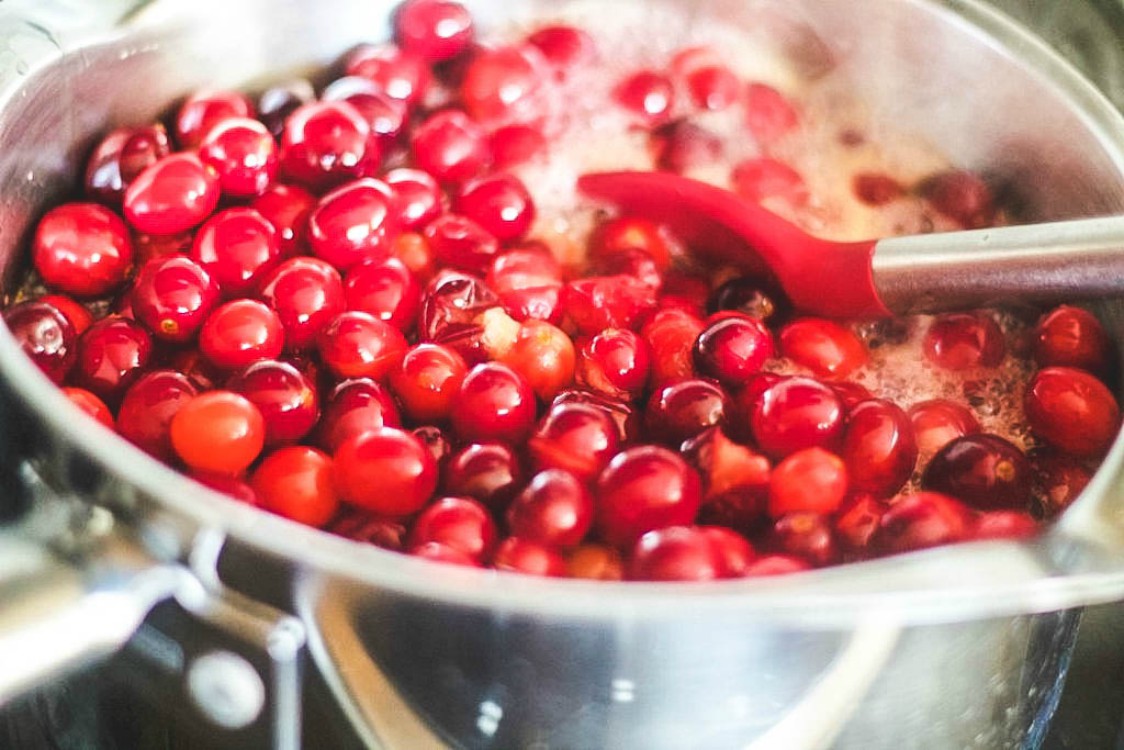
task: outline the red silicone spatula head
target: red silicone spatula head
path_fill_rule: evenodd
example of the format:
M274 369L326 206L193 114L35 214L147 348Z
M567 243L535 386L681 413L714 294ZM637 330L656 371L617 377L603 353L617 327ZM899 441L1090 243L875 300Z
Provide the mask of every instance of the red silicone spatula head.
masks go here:
M879 297L870 268L875 242L839 243L817 238L760 206L744 200L729 191L688 178L664 172L613 172L582 175L577 186L586 195L614 204L626 213L646 217L667 226L695 252L757 272L766 272L776 280L797 309L807 313L840 318L882 317L891 314Z

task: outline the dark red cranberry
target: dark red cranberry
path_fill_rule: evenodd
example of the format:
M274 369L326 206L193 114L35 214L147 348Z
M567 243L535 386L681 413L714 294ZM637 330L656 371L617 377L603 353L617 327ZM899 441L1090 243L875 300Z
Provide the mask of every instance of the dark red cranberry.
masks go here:
M497 512L502 512L522 487L524 473L518 456L508 445L490 442L480 443L475 442L468 444L449 456L443 468L442 488L446 494L461 495L472 497Z
M768 545L777 553L794 556L807 561L814 567L822 567L839 562L839 551L830 516L812 512L793 512L780 517L769 530Z
M404 229L420 230L444 211L444 196L438 184L430 174L420 170L402 167L391 170L383 176L385 183L391 187L396 197L398 222Z
M799 125L799 116L791 102L782 94L774 88L763 83L753 82L748 85L746 91L746 123L751 134L762 145L768 147Z
M740 82L735 74L725 65L709 65L697 69L687 75L686 83L693 104L698 108L710 111L721 111L726 109L738 99L740 92Z
M892 402L881 399L870 399L856 404L849 412L844 433L841 454L846 464L850 485L853 490L883 497L893 496L911 476L917 460L918 452L911 420L903 410Z
M993 539L1012 539L1019 540L1031 538L1040 531L1039 523L1028 513L1022 511L1004 510L981 512L973 524L969 533L969 538L974 540Z
M677 454L658 446L641 446L621 451L609 464L597 480L595 492L597 502L596 529L605 541L619 548L629 548L646 532L670 526L690 524L694 521L701 503L701 484L698 474Z
M864 172L855 175L852 180L852 190L861 203L872 206L881 206L891 202L905 195L905 188L898 181L886 174L877 172Z
M510 174L500 173L470 181L461 188L454 201L454 211L474 221L502 243L508 243L522 238L528 231L535 217L535 206L529 191L519 178Z
M785 325L779 335L779 347L782 355L807 368L818 377L842 379L867 363L869 355L863 343L851 329L829 320L818 318L801 318Z
M567 573L567 564L565 558L551 548L535 542L514 537L508 537L498 547L493 558L492 565L497 570L549 577L564 577Z
M637 540L630 553L625 577L634 580L667 581L710 581L722 577L724 566L712 538L697 526L674 525L648 531Z
M442 497L426 506L411 525L405 547L410 550L432 543L439 543L464 554L476 561L482 563L490 559L499 537L495 522L487 509L478 501L465 497Z
M329 321L345 309L343 285L339 272L329 264L319 259L306 257L296 257L283 262L272 270L262 280L259 297L276 311L285 329L285 346L288 351L299 351L314 345L316 337Z
M308 219L308 240L314 254L344 272L362 260L381 260L389 256L392 243L399 229L396 222L393 191L383 182L372 177L350 182L325 195L311 212Z
M290 363L273 360L261 360L250 365L234 375L226 384L227 388L245 397L259 409L265 422L266 445L274 445L295 442L307 435L316 424L320 415L319 400L315 386L302 372Z
M399 367L408 345L404 335L395 327L366 313L357 311L346 311L332 318L317 335L317 349L321 360L337 377L344 378L368 377L377 380L384 380L391 371Z
M280 319L272 309L260 301L245 299L238 299L218 306L206 318L199 332L199 348L211 363L220 369L231 370L240 368L262 359L273 359L281 354L284 344L284 331Z
M84 186L86 195L92 199L115 208L120 208L126 188L144 169L170 153L170 147L166 131L161 123L146 126L121 128L112 131L99 142L87 163Z
M545 137L539 128L521 124L514 124L501 127L493 131L489 139L489 147L492 154L494 168L507 169L530 161L542 155L546 150L547 145Z
M882 516L879 528L871 544L886 553L897 553L913 551L964 540L969 534L973 524L972 511L960 501L937 492L919 492L901 498L891 505Z
M451 58L465 50L473 39L474 29L472 16L464 6L450 0L409 0L397 8L394 18L395 39L401 47L417 54L427 61L437 62Z
M638 399L645 389L649 375L651 356L647 343L638 335L629 330L615 329L605 329L581 345L575 373L576 382L588 389L615 398L626 400Z
M261 502L252 486L241 479L227 475L198 471L192 471L190 474L191 478L209 489L224 495L237 501L255 507L263 507Z
M1006 354L1006 345L1003 333L993 318L985 312L971 313L950 313L941 315L934 319L925 335L922 345L924 354L927 359L943 369L958 371L979 367L995 367L1001 363Z
M980 431L980 425L971 409L965 405L945 399L932 399L915 404L907 411L913 426L915 440L920 455L932 455L954 439Z
M392 145L403 131L408 113L406 104L391 97L380 89L378 85L369 79L357 76L345 76L330 83L322 92L321 99L325 101L344 101L352 105L368 123L372 136L384 147Z
M643 70L632 74L621 81L613 91L614 100L626 110L640 119L644 124L651 125L659 123L669 117L675 103L674 86L671 80L664 74L651 70Z
M549 469L536 474L515 500L507 507L506 516L508 528L512 535L557 548L573 547L581 543L592 525L594 513L593 499L584 483L573 474L559 469Z
M478 52L469 63L460 85L460 96L468 113L477 121L496 125L503 124L536 122L544 115L546 97L550 93L548 67L542 54L533 46L499 47Z
M724 154L724 143L721 137L715 133L687 120L677 120L659 126L652 131L652 144L655 155L655 162L658 169L682 174L694 169L713 164L721 160Z
M231 208L217 213L205 222L196 234L191 249L191 256L218 284L223 295L229 298L243 296L253 291L259 282L280 260L280 249L273 225L253 208Z
M536 30L527 37L527 42L537 48L561 77L566 71L584 63L593 61L597 56L595 42L588 33L577 27L565 25L549 25Z
M315 191L328 189L345 181L371 173L377 165L381 155L377 140L372 137L370 126L360 113L349 103L341 101L307 103L294 111L287 120L282 136L280 158L283 175Z
M318 428L318 444L333 454L344 441L353 436L385 427L399 427L401 423L398 409L390 392L384 387L371 379L362 378L340 382L328 396Z
M175 119L175 138L182 148L189 149L199 146L215 126L231 118L250 118L254 116L253 105L245 95L234 91L201 91L191 95L181 104Z
M538 426L529 442L529 449L537 469L554 468L563 469L585 480L591 479L602 470L617 451L620 441L618 429L606 411L587 404L569 403L553 407Z
M1038 321L1033 334L1033 358L1040 367L1063 366L1087 370L1093 373L1103 373L1107 367L1112 344L1099 320L1086 310L1068 305L1062 305L1050 311Z
M708 325L699 335L694 348L695 364L701 373L714 377L726 385L741 385L757 372L774 353L772 334L761 320L732 313Z
M78 340L77 355L71 377L74 383L94 393L111 405L116 405L124 392L147 367L152 356L153 344L149 333L137 322L118 316L109 316L93 323Z
M674 447L709 428L722 425L726 414L726 395L720 387L709 381L698 379L688 379L663 387L652 395L647 404L645 424L649 436Z
M1030 457L1033 468L1032 478L1034 495L1039 515L1046 519L1054 518L1072 504L1092 479L1092 473L1083 460L1047 449L1035 452Z
M437 465L428 450L412 434L393 428L385 427L377 430L358 433L344 440L334 454L335 483L341 499L366 510L386 516L399 517L410 515L421 509L432 495L437 483Z
M834 525L835 538L851 558L861 559L870 555L869 545L880 525L882 516L889 506L887 502L869 495L859 493L846 500L836 513Z
M559 392L573 384L577 355L572 340L563 330L547 322L533 319L521 324L513 342L498 359L523 376L537 396L544 401L551 401Z
M844 409L839 398L831 388L810 378L794 377L782 379L765 389L750 415L751 428L757 443L766 454L779 458L804 448L823 447L832 450L838 447L842 436Z
M376 83L380 91L410 107L423 101L429 89L432 77L430 69L425 60L416 54L390 45L378 47L367 45L362 45L350 52L345 61L345 73L350 76L362 76Z
M482 226L466 216L455 214L444 214L428 224L423 233L434 255L442 264L461 270L481 275L486 272L499 250L499 244L497 238Z
M1061 451L1078 457L1095 458L1103 454L1114 439L1120 425L1120 409L1113 394L1102 382L1084 371L1066 367L1048 367L1037 372L1028 385L1024 398L1024 407L1029 424L1036 436Z
M127 226L115 213L96 203L66 203L48 211L38 223L32 243L32 261L43 282L52 289L79 297L91 297L103 295L118 287L125 279L133 258L133 249Z
M529 434L534 422L536 407L535 397L526 380L510 368L495 361L474 366L462 383L460 393L453 406L451 418L454 429L465 440L498 441L516 444Z
M277 146L273 136L259 121L247 118L230 118L211 129L199 148L200 159L218 173L222 192L226 195L234 197L253 197L261 194L275 178L278 168Z
M791 207L799 207L805 205L810 197L810 192L802 175L786 163L767 157L745 159L734 166L731 175L732 186L739 196L754 203L762 203L773 199Z
M989 227L995 223L996 209L991 191L983 180L972 172L952 170L933 175L922 182L918 187L918 191L936 210L954 220L968 229Z
M652 353L651 383L655 387L696 376L694 361L694 347L699 335L705 327L703 321L693 314L677 309L658 311L641 330L641 335L648 343Z
M130 183L123 198L124 214L130 225L141 232L157 235L171 235L191 229L201 223L215 208L222 193L218 175L212 167L204 164L194 151L171 154L151 164Z
M771 517L778 518L789 513L801 512L832 513L840 507L849 490L849 480L845 462L837 455L819 447L812 447L799 450L788 455L773 468L770 477L768 510Z
M254 209L274 227L281 257L290 257L299 254L305 243L308 216L318 201L312 194L301 188L291 185L276 183L267 188L264 192L253 200L249 207Z
M25 301L4 310L4 319L14 338L26 355L55 383L61 384L74 364L78 345L78 338L74 326L57 308L41 301Z
M201 266L189 258L181 256L171 256L150 261L140 270L131 293L132 310L137 320L144 324L157 337L163 340L178 343L191 340L219 300L219 286Z
M414 129L411 139L412 156L416 165L442 183L461 183L482 172L491 161L486 132L463 112L458 110L444 110L431 115Z
M563 287L560 303L565 313L582 334L592 336L607 328L631 329L643 323L644 319L656 308L656 296L654 290L642 281L628 275L617 275L585 278L573 281Z
M302 106L316 100L316 95L311 83L305 78L297 78L271 87L262 92L257 101L258 118L265 126L274 138L280 139L284 129L284 123L292 113Z
M171 461L174 457L169 432L171 420L180 407L197 394L198 390L188 377L174 370L162 369L148 372L138 378L125 392L119 408L116 423L117 431L127 439L150 454L165 461Z

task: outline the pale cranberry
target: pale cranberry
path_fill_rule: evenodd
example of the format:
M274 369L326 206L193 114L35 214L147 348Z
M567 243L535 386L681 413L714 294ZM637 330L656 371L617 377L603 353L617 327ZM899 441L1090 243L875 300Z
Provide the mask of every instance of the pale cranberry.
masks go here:
M57 308L41 301L25 301L4 310L4 321L22 350L38 366L40 370L56 383L61 384L74 364L78 341L74 326Z
M182 405L197 395L198 390L186 375L172 370L162 369L148 372L136 379L125 392L118 411L116 423L117 431L131 442L152 455L165 461L171 460L174 455L170 439L170 425L172 418Z
M410 515L423 507L437 486L437 468L433 458L417 438L401 430L385 427L377 430L359 433L344 440L336 450L334 456L336 487L342 500L375 513L395 517Z
M377 47L369 45L360 45L348 55L344 63L346 75L360 76L373 81L386 95L411 107L424 100L430 87L432 75L429 67L425 60L415 53L400 49L392 45Z
M231 370L243 367L258 360L275 358L281 354L284 344L284 331L280 320L275 312L262 302L248 299L238 299L218 306L207 316L199 331L199 348L210 362L221 369Z
M1024 398L1024 407L1031 428L1038 437L1063 452L1077 456L1094 458L1103 454L1115 437L1120 424L1120 409L1113 394L1102 382L1084 371L1065 367L1049 367L1037 372L1028 385Z
M774 353L772 334L761 320L745 316L732 314L709 324L700 334L694 348L695 363L701 373L715 377L725 385L739 385L744 383L763 366Z
M753 82L748 85L746 91L746 121L749 131L758 142L766 147L771 145L797 127L799 123L799 116L792 104L786 97L774 88L763 83Z
M130 225L141 232L157 235L171 235L188 230L198 225L216 208L221 192L218 175L212 167L205 165L194 152L184 152L169 155L155 162L138 175L128 186L123 199L124 214Z
M87 390L80 388L64 386L61 390L71 402L83 412L110 429L114 429L114 417L108 406L99 397Z
M550 401L564 389L573 383L577 356L572 340L561 329L545 321L531 319L521 323L512 346L498 359L524 377L537 396L544 401Z
M646 409L645 426L649 436L674 447L709 428L721 425L725 420L727 405L725 392L717 385L709 381L698 379L687 379L662 387L649 398Z
M655 309L656 301L655 292L650 286L635 278L625 275L591 277L573 281L563 287L560 303L566 314L582 334L595 335L606 328L632 329L643 322L644 318Z
M175 136L182 149L190 149L199 146L215 126L232 118L251 118L254 114L253 105L245 95L234 91L201 91L191 95L181 105L175 118Z
M574 474L558 469L548 469L535 475L531 481L508 507L506 513L507 525L512 535L553 547L572 547L578 545L584 538L592 525L594 513L593 499L586 487Z
M127 226L116 214L96 203L67 203L48 211L38 223L32 243L32 263L46 285L56 290L80 297L98 296L110 292L124 281L133 257L133 249Z
M782 516L773 524L769 531L767 541L769 545L775 552L800 558L808 562L815 567L822 567L839 562L839 551L831 521L830 516L815 512L792 512Z
M439 185L429 173L420 170L402 167L391 170L385 174L383 178L386 184L390 186L396 197L396 207L398 222L404 229L417 230L421 229L443 212L445 199Z
M620 441L618 429L604 410L586 404L570 403L553 407L538 426L529 442L530 453L537 468L560 468L572 473L584 480L593 478L607 465L612 456L616 454Z
M811 569L811 565L801 558L780 554L771 554L762 556L750 563L744 572L744 577L769 577L803 572Z
M402 422L392 394L380 384L368 378L360 378L342 382L328 395L322 417L318 425L317 443L333 454L344 441L354 436L386 427L400 427Z
M696 376L694 357L695 342L705 327L704 322L693 314L676 309L658 311L641 330L641 335L648 343L652 353L651 383L655 387Z
M846 463L850 486L853 490L883 497L892 496L902 487L912 474L918 455L913 426L907 414L894 403L881 399L864 400L849 411L840 454Z
M577 383L588 389L612 397L627 400L637 399L644 391L648 380L651 356L647 343L641 337L629 330L606 329L582 344L575 374Z
M190 252L192 258L215 280L226 297L244 296L255 289L258 283L280 260L280 250L274 226L253 208L231 208L217 213L207 220L196 234Z
M330 188L348 180L368 174L376 167L381 155L377 139L373 138L369 124L351 104L341 101L307 103L294 111L286 121L281 141L280 161L283 174L298 183L317 191Z
M1040 367L1063 366L1088 370L1094 373L1102 373L1107 367L1112 344L1099 320L1086 310L1068 305L1062 305L1050 311L1038 321L1033 334L1033 358Z
M202 143L199 152L200 159L218 173L222 192L231 197L253 197L261 194L275 178L278 168L277 146L271 133L258 121L247 118L229 118L210 130Z
M844 411L841 401L831 388L810 378L793 377L781 379L765 389L750 414L752 432L758 444L765 453L775 457L781 457L805 448L822 447L831 450L839 446L842 434Z
M873 172L864 172L855 175L852 180L852 190L860 202L872 206L882 206L899 198L905 194L905 188L897 180L883 173Z
M132 310L137 320L145 324L154 335L163 340L179 343L191 340L219 300L219 286L201 266L189 258L181 256L171 256L150 261L140 270L131 293Z
M645 124L652 125L668 118L675 104L675 93L672 81L665 75L652 70L643 70L632 74L621 81L613 91L614 98L618 104Z
M322 527L335 516L339 507L339 498L334 485L334 465L331 458L314 448L303 446L285 446L267 455L253 473L252 486L261 507L273 513L313 527Z
M669 526L649 531L639 538L631 551L626 572L629 579L659 581L706 581L721 578L724 567L710 536L696 526Z
M934 319L925 335L922 345L925 357L939 367L949 370L958 371L979 367L997 367L1006 355L1006 345L1003 332L993 318L985 312L973 313L952 313L941 315Z
M623 563L620 552L614 548L607 545L596 543L587 543L581 545L570 553L567 559L567 571L569 576L573 578L591 580L605 580L618 581L623 578Z
M486 132L463 112L458 110L444 110L431 115L414 129L411 138L412 155L416 165L442 183L461 183L484 171L491 159Z
M620 452L609 464L597 480L595 492L597 502L596 529L605 541L621 548L628 548L646 532L665 527L692 523L699 510L701 499L701 486L698 474L676 454L664 448L653 446L640 446Z
M498 541L498 532L495 523L487 509L478 502L470 498L458 497L442 497L426 506L411 525L406 542L407 551L429 543L439 543L462 553L479 562L489 559Z
M265 423L267 446L298 441L305 437L316 424L320 416L319 399L314 383L292 364L274 360L261 360L250 365L234 375L226 384L227 388L243 396L257 407L261 413Z
M404 336L397 328L364 312L346 311L332 318L316 336L317 350L323 363L339 378L368 377L375 380L383 380L393 370L399 367L408 345Z
M294 257L278 265L263 278L258 296L276 311L285 329L285 346L288 351L299 351L313 345L318 334L331 320L345 308L343 285L339 272L326 262L315 258Z
M563 556L549 547L535 542L514 537L510 537L501 542L494 555L492 565L497 570L549 577L564 577L567 573L567 562Z
M87 162L84 187L87 196L111 207L120 209L126 188L144 169L170 153L170 147L166 131L161 123L148 126L121 128L112 131L99 142Z
M534 122L542 117L545 105L544 99L549 92L547 64L541 53L533 46L501 47L478 52L469 63L460 85L460 96L466 109L477 121L498 124Z
M250 207L254 209L274 227L281 256L286 258L299 254L305 242L308 216L318 201L311 193L297 186L275 183L268 188L251 202Z
M452 424L458 435L467 440L506 442L516 444L530 433L535 416L536 406L534 394L524 378L510 368L499 363L492 362L478 365L471 370L462 383L459 395L454 403L451 415Z
M841 505L849 487L847 467L842 458L819 447L810 447L791 453L777 464L771 471L768 510L770 515L777 518L789 513L799 512L832 513Z
M810 198L810 192L802 175L786 163L767 157L745 159L735 166L730 177L735 192L744 199L756 203L761 203L771 199L777 200L790 207L804 206Z
M901 498L891 505L882 516L879 526L872 543L884 552L893 553L913 551L964 540L970 533L973 521L971 510L958 500L936 492L919 492Z
M409 0L397 8L394 18L395 39L401 47L419 55L427 61L436 62L451 58L465 50L473 39L474 29L472 16L464 6L450 0Z
M149 333L137 322L118 316L110 316L93 323L78 340L77 353L71 378L74 384L89 390L111 405L116 405L124 392L146 369L152 357L153 345Z
M503 244L522 238L527 232L535 218L535 206L529 191L519 178L510 174L500 173L470 181L461 188L454 201L454 211L475 221Z
M971 172L955 170L934 174L919 185L918 190L936 210L960 223L964 227L969 229L989 227L995 223L996 209L991 191L981 178Z
M467 367L462 357L450 348L430 343L420 343L409 349L404 355L399 366L389 372L390 385L407 415L417 422L443 421L449 417L461 383L467 373Z
M980 425L971 409L965 405L945 399L934 399L917 403L909 408L908 414L913 426L915 440L920 455L931 455L956 438L980 432Z
M484 274L499 251L499 242L492 233L469 217L456 214L444 214L428 224L423 233L436 259L443 264L461 270L477 274Z
M803 318L787 324L779 334L780 353L820 377L842 379L867 363L869 355L864 345L851 329L829 320L818 318Z

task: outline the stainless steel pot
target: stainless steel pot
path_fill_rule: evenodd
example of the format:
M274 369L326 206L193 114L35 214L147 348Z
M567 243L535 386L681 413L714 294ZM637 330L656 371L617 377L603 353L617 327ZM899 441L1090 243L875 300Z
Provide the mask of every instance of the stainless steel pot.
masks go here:
M1124 507L1119 489L1124 443L1118 442L1084 496L1040 545L977 544L772 581L740 581L701 585L613 584L543 580L442 566L365 547L255 511L208 492L86 420L19 352L7 330L0 327L0 374L5 392L0 430L1 461L30 487L35 512L4 532L0 568L0 700L57 669L118 647L155 602L167 597L237 635L246 649L266 652L275 670L264 680L230 660L186 669L192 699L236 732L271 702L275 747L296 747L292 680L296 654L306 637L310 653L359 735L372 747L619 748L1019 747L1036 745L1054 706L1081 605L1124 599ZM649 0L637 13L682 6L689 20L713 15L752 34L813 34L825 43L878 118L925 136L946 153L1010 187L1026 221L1124 211L1124 121L1098 93L1041 43L973 0ZM352 43L386 37L390 3L377 0L200 0L189 4L159 0L93 31L62 13L44 22L42 6L0 20L0 261L9 283L19 274L22 242L42 206L68 192L94 135L111 125L151 118L176 97L198 86L253 86L265 77L322 66ZM480 2L470 3L484 26L581 9L582 1ZM1124 305L1112 301L1096 308L1118 341L1124 341ZM584 2L586 18L609 5Z

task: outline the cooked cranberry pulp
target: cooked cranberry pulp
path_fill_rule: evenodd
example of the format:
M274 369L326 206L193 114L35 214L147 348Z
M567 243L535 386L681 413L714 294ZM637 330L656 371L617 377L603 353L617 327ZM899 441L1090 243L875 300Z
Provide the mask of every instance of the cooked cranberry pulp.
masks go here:
M651 219L614 213L575 192L575 177L586 171L633 169L674 172L723 186L821 235L842 239L984 227L1009 220L992 184L870 118L835 68L829 48L810 37L794 49L741 44L736 29L688 25L691 39L637 43L628 18L601 24L595 6L481 39L468 10L452 0L407 0L394 15L394 39L346 51L336 78L318 91L303 79L261 91L200 90L171 105L165 122L142 122L106 133L89 156L79 199L46 210L31 239L29 280L7 304L4 320L27 354L79 408L148 453L236 500L357 541L446 563L592 579L699 580L783 574L961 541L1032 536L1078 496L1116 435L1121 414L1111 389L1114 347L1097 318L1082 308L982 310L887 320L829 320L801 315L766 278L703 263L697 250Z

